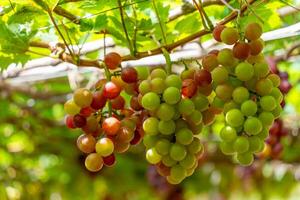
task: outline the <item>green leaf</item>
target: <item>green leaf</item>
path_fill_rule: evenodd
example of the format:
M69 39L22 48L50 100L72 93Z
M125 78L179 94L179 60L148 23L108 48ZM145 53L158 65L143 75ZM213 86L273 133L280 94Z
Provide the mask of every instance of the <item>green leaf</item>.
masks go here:
M200 20L195 15L199 13L195 13L195 14L190 15L187 17L178 22L175 26L175 29L182 33L192 33L200 29L201 25Z
M84 32L89 31L90 31L94 28L94 24L93 20L89 19L80 19L80 31Z
M103 14L98 16L97 16L95 21L94 30L96 31L100 31L106 28L106 27L108 23L108 19L107 15Z

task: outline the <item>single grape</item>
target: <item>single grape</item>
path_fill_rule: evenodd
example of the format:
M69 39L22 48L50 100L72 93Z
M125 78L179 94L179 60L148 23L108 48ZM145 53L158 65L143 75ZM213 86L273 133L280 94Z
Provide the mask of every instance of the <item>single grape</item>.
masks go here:
M149 77L150 71L149 72L149 67L139 67L141 66L135 68L138 74L138 80L145 80Z
M233 146L234 150L238 153L243 153L248 151L249 147L249 142L247 138L248 137L243 136L239 136L234 142Z
M165 121L161 120L158 125L158 129L161 134L166 135L170 135L175 132L176 126L174 121L173 120Z
M151 91L156 93L158 94L162 94L166 87L164 79L160 78L153 78L150 82L151 87Z
M179 102L181 98L181 93L179 89L175 87L168 87L163 93L163 99L166 103L171 104L175 104Z
M192 100L188 99L182 99L178 104L178 109L180 113L184 115L188 115L192 113L195 109L195 106Z
M64 110L67 114L71 115L75 115L79 113L81 108L72 100L74 99L71 99L67 101L64 105Z
M115 141L114 144L114 152L117 153L122 153L126 152L129 148L130 147L130 143L118 141Z
M228 155L232 155L236 152L235 151L233 147L234 142L232 145L232 143L228 143L224 141L223 141L221 142L220 143L220 149L223 154Z
M189 68L187 69L183 71L182 71L180 75L182 80L189 79L193 79L194 77L194 73L195 75L196 68Z
M259 153L257 152L261 151L263 144L262 140L259 137L255 136L251 136L253 137L249 137L248 142L249 140L249 150L247 151L254 153Z
M86 118L84 116L77 114L73 117L73 120L75 127L80 128L84 127L86 124Z
M235 57L234 59L233 53L231 49L225 48L226 49L222 49L219 53L217 57L219 64L220 64L224 66L230 66L234 67L238 62L238 61Z
M181 181L186 177L186 173L185 169L181 166L180 165L176 165L172 167L171 168L170 173L170 177L176 181Z
M281 80L280 77L276 74L269 74L267 78L272 81L273 85L273 87L277 88L278 86L279 88Z
M101 156L102 155L100 155L96 153L92 153L88 155L85 160L85 165L88 170L92 172L96 172L101 170L103 166L103 160Z
M263 96L260 100L260 106L261 106L263 110L267 111L271 111L275 109L276 107L276 101L274 97L272 96Z
M258 118L254 117L249 117L249 118L245 120L244 127L244 131L249 134L251 135L255 135L259 134L262 130L263 127L261 122Z
M102 156L108 156L113 153L114 149L114 144L111 139L107 138L101 138L101 139L97 141L95 148L97 153Z
M161 156L156 150L155 148L150 148L152 149L147 150L146 154L146 158L148 162L152 164L156 164L160 162L162 157Z
M254 159L253 154L249 152L245 152L247 153L241 153L237 154L236 160L237 158L238 163L244 166L248 166L252 164Z
M73 116L71 115L67 115L65 118L65 122L66 126L70 129L75 129L76 127L74 123Z
M256 83L255 87L256 91L258 94L263 96L266 95L270 94L271 90L272 92L273 85L272 81L266 78L262 79L261 79Z
M160 104L160 100L159 96L155 93L154 92L150 92L146 94L145 94L142 99L142 106L146 109L151 111L156 109L158 108Z
M229 126L226 126L222 128L220 133L220 137L223 141L227 142L231 142L233 141L237 138L237 134L236 131L233 127Z
M149 81L147 80L143 80L139 85L139 92L143 95L144 95L149 92L151 91L151 85Z
M92 108L96 110L102 109L105 105L107 100L103 95L103 93L99 91L97 91L93 93L93 97L91 105Z
M197 70L194 76L194 79L197 85L201 87L209 85L212 81L211 73L208 71L204 69L200 69L202 70Z
M253 56L260 54L262 51L264 47L264 41L261 39L256 39L258 40L253 40L249 42L251 55L255 55Z
M80 88L78 89L74 92L73 99L76 105L77 105L82 108L85 107L89 107L92 102L93 96L91 92L87 89L83 88Z
M136 111L139 111L143 109L142 105L140 105L139 101L139 97L137 96L132 96L130 100L130 108L131 108Z
M177 161L180 161L184 159L187 153L187 151L185 147L183 145L175 143L175 144L172 145L170 149L170 156L173 160Z
M268 112L263 112L259 114L259 119L262 123L264 127L269 127L273 124L274 120L274 117L272 113Z
M93 116L89 116L91 117L88 117L86 121L86 125L82 128L86 133L91 133L95 132L98 128L99 127L99 123L97 119Z
M165 80L167 76L167 75L166 71L160 68L156 68L158 69L155 69L151 72L150 77L151 75L151 79L158 78L164 79Z
M121 96L116 97L115 99L111 100L111 103L112 109L119 110L123 109L125 105L125 99Z
M120 128L115 138L116 141L119 141L125 143L129 143L134 137L134 131L131 129L127 127L120 127Z
M166 103L162 103L159 107L156 113L157 117L161 120L163 120L167 121L172 119L175 113L175 111L174 107Z
M284 98L283 95L279 89L279 88L274 87L274 89L273 87L270 93L270 96L272 96L276 99L277 103L281 103L282 102Z
M242 60L244 60L248 58L250 54L251 50L251 48L249 44L244 42L239 42L235 43L235 44L233 48L233 54L235 58Z
M165 80L165 82L167 87L176 87L177 89L181 89L182 85L182 82L179 76L174 74L172 74L168 76Z
M248 100L248 99L250 95L247 88L243 87L239 87L235 88L232 94L233 99L236 103L240 103L239 104L244 102L244 101Z
M155 146L156 151L161 155L165 156L168 155L170 147L171 147L171 144L169 140L165 139L162 139L158 140Z
M257 111L257 105L254 101L250 100L245 101L243 104L242 102L241 108L241 112L246 116L253 116Z
M242 125L244 121L244 117L241 111L237 109L233 109L229 111L226 114L225 119L227 123L231 126L236 127L238 127Z
M192 100L195 106L195 109L200 111L204 111L204 110L208 109L209 105L209 102L207 97L206 96L199 93L198 94L194 96L191 100Z
M115 52L111 52L111 53L106 54L104 58L104 62L108 68L113 70L114 69L118 68L121 63L122 59L120 55L119 54Z
M131 67L125 67L127 68L123 68L121 72L121 77L124 82L129 83L133 83L138 81L138 73L135 68Z
M157 141L158 141L159 138L155 135L154 136L152 135L146 134L143 139L143 143L147 149L149 149L155 146Z
M176 142L184 145L188 145L188 144L192 143L193 139L193 133L190 129L186 128L184 128L179 130L178 130L175 135L176 135Z
M237 42L239 38L239 34L237 29L235 28L230 27L226 27L221 33L221 38L222 42L224 42L226 44L231 45Z
M177 131L182 128L188 128L188 124L184 119L180 118L181 119L177 119L175 124L176 126L176 131Z
M115 84L116 83L111 82L107 82L104 86L103 91L103 95L104 97L109 99L113 99L120 95L121 90L122 89Z
M146 119L143 124L143 128L146 134L155 135L157 135L159 132L158 126L159 124L159 120L157 118L153 117L150 117Z
M197 160L195 156L191 154L187 154L185 158L181 161L179 163L183 168L187 169L192 168L195 164Z
M184 81L183 79L182 85L181 92L183 96L191 98L192 97L196 94L197 90L197 86L195 81L192 79L185 79Z
M202 121L203 117L202 119L202 115L200 111L196 110L194 110L191 114L186 117L189 123L191 123L195 125L199 125Z
M215 27L213 31L213 36L216 41L221 42L222 42L221 37L221 35L222 31L227 27L223 25L219 25L215 26Z
M250 40L250 41L259 39L262 34L262 27L257 23L251 23L247 25L245 29L245 35L246 39Z
M236 68L235 69L235 74L239 80L243 81L247 81L251 79L252 78L254 74L254 70L252 65L248 63L244 62L241 62L243 63L238 64Z
M267 63L266 62L263 62L259 63L255 63L253 67L254 67L254 75L258 78L262 78L267 76L269 72L269 68Z
M104 165L110 167L114 165L116 161L115 156L116 155L112 154L111 155L104 157L103 158Z
M212 78L212 79L215 83L220 84L221 84L227 81L228 79L228 72L226 68L222 66L216 68L211 72Z
M223 111L224 115L225 114L229 111L233 109L239 109L239 105L235 102L232 100L230 101L228 101L228 102L224 104Z
M92 153L95 149L96 140L95 139L92 135L88 134L83 134L79 136L77 140L77 145L78 149L84 153Z
M230 100L232 96L233 91L233 87L230 85L225 83L225 84L218 85L216 88L215 93L216 91L216 96L222 100L225 101L225 102Z
M85 108L81 108L80 113L81 115L87 118L88 117L93 113L93 109L90 107L83 107Z
M117 134L118 130L120 129L121 123L117 118L113 117L111 117L104 119L104 120L102 124L102 128L107 135L113 135Z
M202 60L202 65L205 70L210 71L211 71L218 66L219 62L218 64L217 56L213 54L209 54L205 56Z

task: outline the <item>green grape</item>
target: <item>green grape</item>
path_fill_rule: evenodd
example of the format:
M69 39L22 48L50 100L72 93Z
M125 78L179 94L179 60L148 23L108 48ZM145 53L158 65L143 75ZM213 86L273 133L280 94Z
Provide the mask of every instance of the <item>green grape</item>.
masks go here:
M180 144L176 143L172 145L170 149L170 152L169 153L171 158L176 161L180 161L184 159L187 153L187 151L185 147L186 146L184 146Z
M222 100L225 101L225 102L230 100L232 96L233 88L231 85L227 84L222 84L217 86L215 92L216 92L216 96Z
M152 111L156 109L160 106L160 100L159 96L155 93L154 92L150 92L146 94L142 97L142 106L146 109Z
M148 80L143 80L139 85L139 92L143 95L144 95L149 92L151 91L151 86Z
M76 103L72 100L74 99L71 99L67 101L64 105L64 110L66 113L67 114L71 115L75 115L79 113L81 108L75 104Z
M195 156L192 154L187 154L185 158L181 161L179 163L183 168L187 169L192 168L195 164L197 160Z
M239 64L238 64L235 69L235 74L239 80L243 81L247 81L251 79L252 78L254 74L254 70L252 65L248 63L244 62L243 62Z
M283 95L280 90L280 89L275 87L273 88L272 89L270 95L272 96L276 99L277 103L281 103L283 100Z
M255 136L259 137L261 140L265 140L269 135L269 132L267 128L263 128L261 132Z
M229 126L226 126L222 128L220 133L220 137L223 141L228 142L234 141L237 137L237 133L235 129Z
M215 68L211 73L212 79L215 83L220 84L226 82L228 79L228 72L226 68L222 66Z
M233 144L232 143L228 143L224 141L223 141L221 142L220 143L220 149L223 154L227 155L231 155L235 153L235 151L233 147Z
M179 112L183 115L188 115L192 113L195 109L195 106L192 100L188 99L181 99L181 100L178 104L178 108Z
M243 81L240 80L235 77L230 76L229 79L230 86L231 84L234 88L238 87L243 86ZM232 73L234 73L233 71Z
M174 160L169 156L171 155L166 155L162 157L161 161L165 166L170 167L174 166L174 165L178 162Z
M112 140L108 138L102 138L98 141L97 142L95 148L97 153L100 155L105 157L111 155L113 153L114 149L114 144Z
M156 150L155 148L150 148L152 149L147 150L146 154L146 158L148 162L152 164L156 164L160 162L162 157L161 156Z
M82 108L85 107L89 107L92 102L93 98L93 94L87 89L83 88L80 88L78 89L74 92L73 99L76 105L77 105Z
M143 130L144 130L146 134L153 135L157 135L159 132L159 120L157 118L153 117L150 117L146 119L143 123Z
M198 167L198 163L196 162L194 166L188 169L186 169L186 177L188 177L192 175L193 175L194 172L197 167Z
M163 93L163 99L166 103L171 104L175 104L179 102L181 98L181 93L179 89L175 87L168 87Z
M274 120L274 117L272 113L268 112L262 112L261 114L260 112L258 119L259 117L259 119L262 123L264 127L269 127L273 124Z
M224 106L223 111L225 115L228 111L229 111L233 109L239 109L239 105L235 102L232 100L224 104Z
M182 83L181 79L178 75L172 74L173 75L169 75L166 79L165 82L167 87L176 87L177 89L181 89L182 85Z
M177 180L173 179L171 176L167 176L166 179L169 184L176 185L182 182L183 181L179 179Z
M171 178L175 180L182 181L186 176L186 171L183 167L179 165L174 165L176 166L171 167L170 173L170 177L173 177Z
M255 77L260 78L266 77L267 76L269 72L269 68L267 63L265 62L261 62L263 63L258 63L254 64L254 73Z
M176 142L181 143L179 144L187 145L191 143L192 143L193 139L193 133L190 129L184 128L176 132Z
M241 111L237 109L233 109L229 111L226 114L225 119L226 121L230 126L237 127L242 125L244 121L244 117Z
M247 88L243 87L238 87L235 89L234 90L232 94L233 100L238 103L241 103L245 101L249 98L250 95Z
M253 154L249 152L245 152L247 153L241 153L237 154L236 160L237 158L238 163L244 166L248 166L251 165L254 159Z
M158 69L155 69L151 72L150 77L151 75L151 79L157 78L166 79L167 75L166 71L160 68L156 68Z
M171 105L164 103L162 103L159 107L156 113L156 114L160 120L168 121L172 119L175 113L175 109Z
M238 62L238 61L235 57L234 59L233 53L231 49L226 48L219 51L217 58L219 63L224 66L230 66L234 67Z
M187 116L187 120L190 122L191 122L195 125L199 125L202 121L202 113L200 111L196 110L194 110L191 114Z
M272 113L275 119L279 118L282 112L282 108L280 104L277 104L277 105L273 111L272 109Z
M209 106L209 102L207 97L204 95L199 93L193 97L192 96L192 100L195 106L195 109L201 111L207 110Z
M260 95L262 96L270 94L271 90L272 92L273 85L272 81L269 79L262 79L258 81L257 82L255 86L256 92Z
M156 151L161 155L165 156L166 155L169 153L169 148L170 150L171 145L170 141L166 139L161 139L159 140L158 140L155 146Z
M237 153L243 153L248 151L249 147L249 142L247 138L248 137L242 136L238 136L240 137L236 137L238 138L234 141L233 148Z
M249 40L255 40L259 39L262 34L263 31L261 26L257 23L253 22L255 23L250 23L246 26L245 31L245 37Z
M250 100L245 101L243 104L242 102L241 108L241 112L246 116L253 116L257 111L257 105L254 101Z
M260 106L261 106L263 110L267 111L271 111L275 109L276 107L276 101L274 97L272 96L263 96L260 100Z
M164 79L160 78L155 78L151 80L150 83L151 87L151 91L156 93L158 94L162 94L166 87Z
M224 101L219 98L216 96L215 96L212 103L211 102L211 107L213 107L223 109L224 105L225 105ZM206 108L204 111L207 110Z
M253 137L249 137L249 150L247 151L254 153L256 153L260 151L261 149L261 147L263 144L262 140L259 137L255 136L251 136Z
M251 135L255 135L259 134L262 130L263 127L261 122L258 118L254 117L250 117L247 119L246 120L244 124L244 131L249 134Z
M178 131L180 129L184 128L188 128L188 125L186 121L182 119L178 119L178 121L177 119L175 125L176 123L176 131Z
M161 120L158 125L158 129L161 134L166 135L170 135L175 132L176 126L174 121L173 120L165 121Z
M143 139L143 143L147 149L149 149L155 146L159 138L155 135L156 136L152 135L148 135L146 134Z
M272 81L273 85L273 87L277 88L278 87L279 87L281 81L280 77L276 74L269 74L267 78Z
M141 80L146 80L148 77L150 73L149 68L150 67L135 67L136 70L138 74L138 79Z
M239 38L239 34L237 29L235 28L230 27L226 27L221 33L221 38L222 42L226 43L224 44L232 45L237 42Z

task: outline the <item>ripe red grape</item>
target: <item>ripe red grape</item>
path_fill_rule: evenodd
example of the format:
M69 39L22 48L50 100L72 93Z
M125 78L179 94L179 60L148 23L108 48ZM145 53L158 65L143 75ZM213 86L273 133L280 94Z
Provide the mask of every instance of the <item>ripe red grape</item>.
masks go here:
M105 98L112 99L117 98L115 97L119 96L120 92L121 92L121 88L116 85L115 83L111 82L107 82L104 86L103 91L103 95Z
M86 124L86 118L83 116L78 114L73 117L74 124L77 128L81 128L85 126Z
M127 68L122 69L121 76L122 80L127 83L132 83L137 82L138 78L138 74L135 68L131 67L127 67Z
M102 128L104 132L108 135L113 135L117 134L118 130L120 129L121 123L117 118L113 117L111 117L104 119L104 120L102 124Z
M91 106L93 109L97 110L101 109L105 106L106 102L107 99L104 96L102 92L98 91L97 91L95 92L94 92L92 101Z
M112 109L119 110L123 109L125 105L125 100L120 94L119 96L111 100L111 103Z
M221 39L221 35L222 31L227 27L223 25L218 25L214 28L213 32L213 36L216 41L221 42L222 40Z
M118 68L121 63L122 59L120 55L119 54L115 52L111 52L111 53L106 54L104 58L104 62L108 68L113 70L114 69Z

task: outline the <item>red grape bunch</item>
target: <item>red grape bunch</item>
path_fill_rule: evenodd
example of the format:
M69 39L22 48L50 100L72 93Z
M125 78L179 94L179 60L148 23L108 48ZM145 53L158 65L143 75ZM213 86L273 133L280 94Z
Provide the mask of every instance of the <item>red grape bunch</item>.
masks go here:
M192 175L196 167L203 148L197 135L201 132L203 125L211 123L214 119L214 115L208 113L210 103L207 96L212 92L212 88L211 83L212 81L210 72L204 69L189 69L182 72L180 76L176 74L167 74L164 69L158 68L153 70L148 78L140 82L139 86L140 100L141 106L149 112L149 117L143 123L143 129L145 133L143 141L146 148L146 158L149 163L156 165L159 174L166 177L167 181L172 184L178 184L186 177Z
M80 151L87 154L85 161L85 165L88 170L94 172L99 171L104 165L111 166L115 163L115 153L122 153L128 150L129 146L138 144L143 135L143 131L141 125L141 115L126 107L124 98L121 93L123 89L127 88L132 88L138 79L137 71L133 68L131 68L121 71L121 78L117 77L112 77L111 80L106 79L102 79L97 82L93 91L83 88L78 89L73 93L73 98L67 101L64 106L65 112L67 113L66 122L67 127L72 129L79 128L84 132L77 138L77 145ZM114 70L118 69L122 58L116 53L110 53L106 55L104 62L106 66L109 70ZM129 69L131 73L127 73Z
M226 48L219 51L216 56L210 54L206 57L212 64L209 66L214 66L211 70L212 78L217 100L222 105L225 118L225 126L221 129L220 134L221 141L220 146L221 151L227 155L233 155L237 162L242 165L250 165L254 159L254 154L262 151L264 147L264 141L267 137L274 120L280 116L282 109L280 104L283 99L283 95L279 89L280 79L276 74L270 73L268 65L261 53L264 44L260 37L262 34L262 27L257 23L250 23L245 28L243 37L240 36L238 29L221 25L217 26L213 32L213 35L215 39L228 45L233 45L233 48Z

